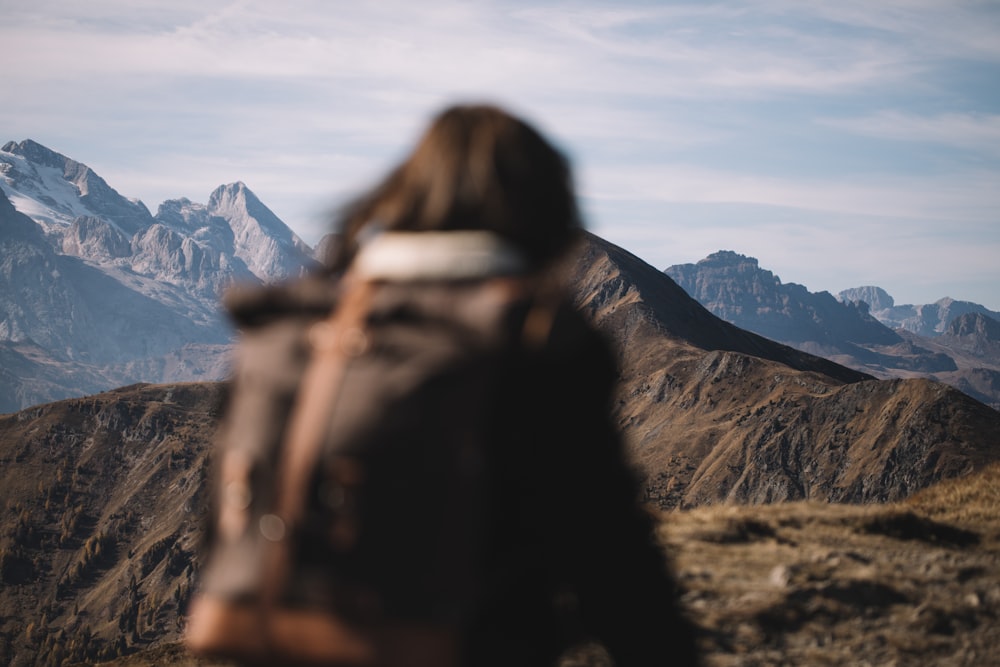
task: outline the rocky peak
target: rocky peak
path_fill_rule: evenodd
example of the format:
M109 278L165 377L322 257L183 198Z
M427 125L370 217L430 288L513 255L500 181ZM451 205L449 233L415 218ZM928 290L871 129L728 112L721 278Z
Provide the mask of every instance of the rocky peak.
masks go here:
M211 193L207 209L209 213L223 217L233 223L251 223L284 245L295 245L301 242L291 229L260 201L258 197L242 182L219 186ZM240 224L234 224L234 229Z
M98 217L117 227L125 236L130 236L152 224L152 215L142 202L128 200L112 188L86 165L71 159L27 138L19 143L9 142L3 146L3 152L11 156L1 161L6 162L4 173L7 188L18 196L32 202L33 216L59 228L60 232L80 216Z
M107 259L127 257L132 253L129 240L119 229L100 218L92 216L82 216L75 219L62 238L62 250L65 254L94 259Z
M842 303L826 292L810 293L804 286L793 283L783 284L777 275L760 267L757 259L729 251L719 251L696 263L668 267L664 272L689 294L714 314L731 323L774 340L794 345L814 342L826 346L841 346L864 342L891 344L899 342L899 337L868 314L865 309Z
M862 286L841 291L838 295L839 300L846 302L863 303L867 303L871 311L880 311L886 309L891 308L895 305L893 297L888 294L884 289L876 286Z
M9 141L0 150L9 153L22 156L34 164L56 168L63 168L67 161L72 162L68 158L30 139L27 139L20 142Z
M958 337L973 336L992 342L1000 342L1000 322L980 313L966 313L951 321L946 329L945 334Z
M683 287L692 286L697 294L691 294L704 303L718 303L721 309L731 304L737 292L754 295L754 301L776 294L776 290L781 286L780 278L770 271L760 268L758 259L730 251L724 250L712 254L693 265L682 265L682 267L670 267L667 271L669 276L675 269L681 279L677 281Z
M274 282L302 272L313 261L310 250L241 183L216 189L210 206L181 199L164 202L155 219L143 204L125 199L88 167L30 140L6 143L0 153L0 369L0 411L144 380L217 378L233 331L218 307L221 292L234 283Z
M204 205L195 203L187 198L178 198L164 201L159 206L155 218L159 222L171 228L186 231L193 231L202 225L207 215L207 211Z
M947 330L949 323L964 315L971 314L981 314L989 317L1000 316L1000 314L991 312L983 306L971 302L956 300L949 297L945 297L931 304L912 306L912 312L900 325L921 335L931 337L939 335Z
M233 232L234 256L243 261L253 274L264 281L300 275L304 267L315 265L312 249L299 238L295 233L258 199L242 181L218 187L210 196L207 208L207 214L223 218Z
M251 215L268 211L260 218L267 218L266 222L273 222L269 217L274 215L242 181L223 185L216 188L210 195L207 208L216 213L245 214ZM275 226L276 230L284 231L284 224Z
M759 268L759 262L757 258L748 256L729 250L720 250L697 262L697 265L705 267L728 268L743 267Z

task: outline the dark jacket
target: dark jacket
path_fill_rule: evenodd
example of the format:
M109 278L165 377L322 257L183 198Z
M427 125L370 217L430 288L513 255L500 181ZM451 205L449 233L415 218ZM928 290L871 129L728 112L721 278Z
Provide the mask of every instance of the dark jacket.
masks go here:
M637 504L638 488L609 413L616 372L610 345L559 292L498 262L496 271L474 263L468 270L436 269L431 265L398 273L369 267L362 278L377 281L364 321L365 351L347 365L340 393L330 415L330 435L324 451L327 470L346 456L360 462L361 496L349 500L362 525L349 547L330 543L327 472L319 471L310 490L313 521L302 534L291 596L306 603L333 606L362 620L367 614L459 625L467 665L548 665L572 642L590 638L602 642L619 665L695 665L694 634L677 609L677 591L661 550L654 541L652 520ZM260 476L271 470L303 369L309 359L309 329L336 305L338 281L318 276L288 285L229 295L228 306L241 331L231 403L220 436L221 456L238 449ZM205 587L235 591L252 588L257 566L248 556L244 567L234 566L235 554L225 567L208 568ZM250 551L248 538L234 542L231 549Z

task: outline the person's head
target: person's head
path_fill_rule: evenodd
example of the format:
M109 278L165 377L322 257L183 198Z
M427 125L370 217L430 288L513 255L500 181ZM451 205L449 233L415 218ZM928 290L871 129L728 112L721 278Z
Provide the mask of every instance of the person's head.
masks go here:
M570 166L566 158L528 123L493 105L463 105L447 108L435 117L411 154L378 185L347 208L339 224L340 239L333 261L334 268L344 268L356 250L358 237L372 224L385 231L491 230L515 245L532 266L541 266L560 256L575 240L581 227Z

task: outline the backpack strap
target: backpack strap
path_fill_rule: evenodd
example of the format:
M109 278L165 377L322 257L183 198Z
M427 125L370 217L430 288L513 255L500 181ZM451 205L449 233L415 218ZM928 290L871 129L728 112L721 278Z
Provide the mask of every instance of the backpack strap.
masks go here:
M344 296L332 314L326 319L314 324L307 334L312 351L312 358L304 373L290 419L277 472L277 497L275 511L276 518L289 528L295 527L304 515L306 503L305 490L322 445L330 412L339 391L345 365L349 359L363 354L367 347L367 339L362 325L374 285L371 281L356 281L346 277ZM275 529L281 531L280 525L276 522Z
M362 325L373 288L371 281L357 281L345 275L343 297L329 317L314 324L308 332L308 340L312 350L312 357L304 372L289 421L278 464L274 513L263 518L262 533L276 543L287 544L285 537L299 524L305 513L308 482L323 442L330 410L340 389L345 365L349 359L363 353L368 345ZM287 563L269 579L276 587L284 586ZM287 546L279 551L288 552Z
M304 519L310 478L323 444L330 413L341 387L346 362L366 351L367 343L363 325L374 285L371 281L354 279L349 275L344 277L343 296L329 317L314 324L307 333L313 356L303 374L279 458L276 474L276 494L273 513L261 517L260 532L271 544L266 556L268 560L267 577L262 590L261 611L266 614L280 603L280 596L291 572L293 554L290 537ZM320 633L301 633L302 640L307 641L315 635L321 639L335 629L342 630L338 640L347 655L353 655L362 662L370 658L371 647L363 637L353 635L343 628L331 627ZM274 630L273 622L265 628Z
M544 346L549 339L559 306L561 293L558 285L550 278L540 280L537 278L521 276L506 276L493 279L492 283L504 293L504 298L511 301L524 297L528 302L528 307L519 332L520 342L530 349L538 349Z

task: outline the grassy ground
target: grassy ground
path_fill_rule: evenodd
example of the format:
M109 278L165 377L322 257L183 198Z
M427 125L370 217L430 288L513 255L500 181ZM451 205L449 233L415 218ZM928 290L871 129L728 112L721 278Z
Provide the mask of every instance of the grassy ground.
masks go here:
M687 591L683 601L703 632L702 642L708 666L797 665L1000 665L1000 466L992 466L979 475L938 485L901 504L865 507L800 503L755 507L705 508L666 516L661 530Z
M1000 466L993 466L976 475L935 486L900 504L852 506L811 503L714 507L664 514L659 534L673 560L685 591L683 603L699 628L706 667L874 665L1000 666ZM107 663L116 667L207 667L208 663L194 659L175 644ZM563 661L563 667L602 667L610 664L599 647L588 646Z

